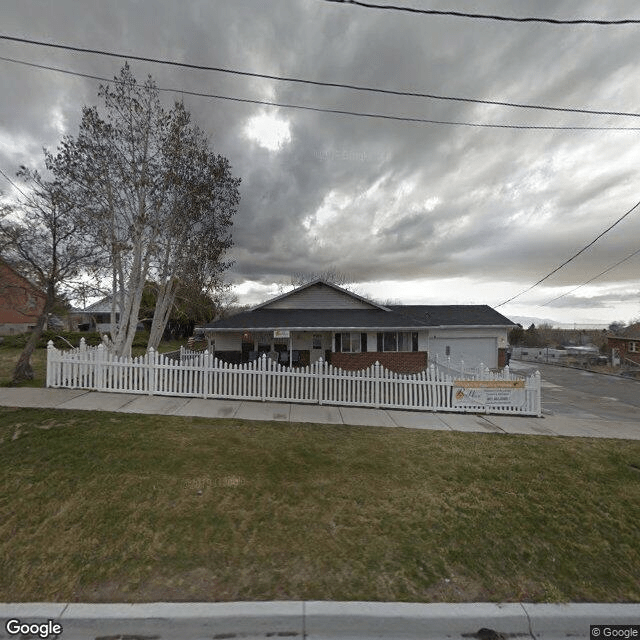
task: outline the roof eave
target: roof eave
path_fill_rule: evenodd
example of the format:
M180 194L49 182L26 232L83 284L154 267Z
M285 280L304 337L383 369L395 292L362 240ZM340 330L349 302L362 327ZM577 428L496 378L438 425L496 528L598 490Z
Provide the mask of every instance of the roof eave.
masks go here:
M195 327L194 332L199 331L211 333L216 332L253 332L283 330L305 332L336 331L388 331L392 330L401 331L412 331L427 330L431 327L419 326L388 326L384 327L370 326L365 327L361 326L337 326L333 325L325 327L321 326L315 327L285 327L281 326L232 328L226 327Z
M450 325L431 325L424 328L433 329L477 329L481 328L488 329L490 328L495 329L507 329L512 327L515 325L507 324L476 324L472 325L462 324L454 324Z

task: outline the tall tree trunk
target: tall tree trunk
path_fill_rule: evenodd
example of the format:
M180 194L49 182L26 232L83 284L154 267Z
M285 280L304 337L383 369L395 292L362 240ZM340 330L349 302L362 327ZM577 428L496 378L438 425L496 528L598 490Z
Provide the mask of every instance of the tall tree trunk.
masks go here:
M158 294L148 341L147 349L151 348L157 350L168 322L176 295L178 287L174 278L172 277L160 287Z
M34 376L33 368L30 361L31 357L42 334L49 311L50 307L49 303L47 302L43 311L23 350L20 355L13 374L12 384L16 385L27 380L33 380Z

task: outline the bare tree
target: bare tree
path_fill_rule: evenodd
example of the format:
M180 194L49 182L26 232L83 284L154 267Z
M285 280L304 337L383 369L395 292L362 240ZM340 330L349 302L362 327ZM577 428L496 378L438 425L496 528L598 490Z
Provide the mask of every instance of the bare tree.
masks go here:
M294 287L298 287L318 279L321 279L333 284L349 290L354 281L352 277L334 268L329 268L320 272L296 272L291 275L291 283Z
M0 255L20 274L26 278L45 294L45 302L35 327L20 356L13 375L13 383L33 378L33 370L30 362L31 356L41 335L48 316L66 292L70 290L78 276L94 268L98 263L99 250L89 245L79 232L73 213L73 206L66 197L58 181L44 179L38 171L22 167L18 174L31 188L12 208L6 208L0 220Z
M111 336L116 354L129 354L137 326L141 300L146 281L151 279L159 283L158 302L154 316L149 346L157 346L181 283L199 278L202 285L215 286L227 265L220 257L231 244L228 228L239 200L238 188L239 180L232 177L227 160L210 152L205 135L190 123L190 116L179 102L168 113L162 106L157 88L150 76L142 86L137 82L126 64L112 86L100 85L99 96L104 101L104 119L96 107L84 107L78 136L64 138L54 171L76 203L85 233L110 252L112 289Z

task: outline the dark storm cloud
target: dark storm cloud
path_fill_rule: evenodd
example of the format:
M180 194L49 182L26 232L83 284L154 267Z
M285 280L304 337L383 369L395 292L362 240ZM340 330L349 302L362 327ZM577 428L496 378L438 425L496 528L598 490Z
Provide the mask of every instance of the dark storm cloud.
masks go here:
M515 291L536 281L592 239L636 202L637 133L518 131L404 123L220 101L174 93L165 95L167 102L183 98L217 151L227 156L241 179L242 200L234 225L234 282L288 282L291 272L320 272L330 267L349 274L362 283L462 277L481 283L510 282ZM257 72L414 91L531 103L632 111L640 102L640 87L636 81L640 48L635 28L557 27L412 17L312 0L152 2L5 0L0 8L0 19L7 34ZM131 64L139 80L151 72L159 86L331 108L454 121L525 124L637 125L639 119L589 116L382 95L136 63ZM38 162L41 146L55 147L63 132L74 134L83 104L96 104L96 82L0 62L0 169L13 173L19 164ZM640 230L640 215L631 216L549 283L551 287L576 285L635 250ZM111 77L119 71L119 60L0 42L0 55ZM629 0L612 8L596 2L536 2L535 14L565 17L635 17L636 5ZM269 150L246 133L250 119L264 113L288 124L289 136L278 149ZM535 11L495 1L450 0L446 9L521 14ZM567 297L574 309L629 303L617 292L583 300ZM638 282L637 264L629 261L602 279L605 284Z

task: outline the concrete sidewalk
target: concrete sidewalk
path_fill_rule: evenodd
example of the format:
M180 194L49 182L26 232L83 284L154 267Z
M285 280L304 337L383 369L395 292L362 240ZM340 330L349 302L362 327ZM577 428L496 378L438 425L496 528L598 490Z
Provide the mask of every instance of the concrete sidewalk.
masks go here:
M423 412L414 411L302 404L139 395L77 390L20 387L16 388L0 388L0 406L70 409L132 413L223 418L345 425L354 425L487 433L614 438L640 440L640 420L632 422L613 422L595 417L554 415L538 418L532 417Z
M507 638L526 638L550 640L590 638L590 625L639 625L640 604L570 604L490 603L434 604L375 602L273 601L268 602L108 604L56 603L32 603L0 604L0 623L8 633L21 624L60 624L59 635L38 637L61 637L67 640L86 640L90 638L129 639L200 640L207 638L257 638L284 637L338 639L374 638L453 640L468 638L480 640L503 640Z

